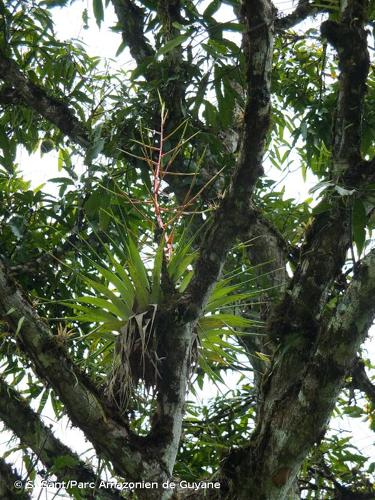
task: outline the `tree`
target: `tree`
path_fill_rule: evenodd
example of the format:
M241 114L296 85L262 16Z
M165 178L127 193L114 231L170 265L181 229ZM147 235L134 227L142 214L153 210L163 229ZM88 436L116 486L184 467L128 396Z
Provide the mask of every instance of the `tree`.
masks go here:
M109 8L114 8L118 20L113 29L123 37L116 56L128 49L136 67L131 71L112 69L89 55L78 41L60 42L55 35L51 14L70 2L65 0L25 1L1 2L0 59L1 232L0 297L2 353L0 419L19 439L29 476L42 475L92 484L97 487L65 486L73 498L121 498L119 491L99 487L98 477L104 469L123 482L157 481L159 488L136 488L137 498L201 497L251 499L314 498L372 498L375 490L369 479L374 467L346 439L327 431L333 411L374 419L375 389L365 368L372 365L361 357L361 348L374 318L375 256L369 240L374 219L374 79L368 43L375 13L373 0L300 0L292 12L282 16L270 0L212 1L203 8L190 1L93 0L94 19L100 26ZM17 168L16 153L20 146L31 152L58 152L57 195L31 188ZM100 460L89 465L56 437L40 418L47 400L59 419L64 415L85 434ZM283 171L293 162L304 175L314 175L316 202L290 200L264 172L265 161ZM210 378L219 382L228 370L251 374L238 388L203 408L187 400L187 393ZM211 477L220 482L220 489L161 488L167 480L203 480ZM15 496L13 484L18 475L3 458L0 467L3 499ZM216 16L224 4L233 11L233 19ZM357 390L368 399L367 405L356 403ZM83 6L83 23L92 22ZM295 26L306 19L305 28L297 32ZM19 494L31 498L27 488Z

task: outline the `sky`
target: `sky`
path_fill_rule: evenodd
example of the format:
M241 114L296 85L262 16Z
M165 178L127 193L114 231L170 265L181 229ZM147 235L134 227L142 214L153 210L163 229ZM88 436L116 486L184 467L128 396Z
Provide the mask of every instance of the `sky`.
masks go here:
M78 1L65 10L55 9L54 18L58 37L62 40L67 40L72 38L79 39L84 42L90 55L109 59L112 66L131 69L131 59L128 51L124 50L120 56L114 60L117 49L121 42L121 35L110 30L110 26L115 25L115 15L111 8L105 9L105 20L100 30L95 23L91 8L92 1ZM36 187L54 177L58 177L57 162L57 152L52 152L46 155L42 155L38 152L30 156L22 149L18 155L17 160L26 178L31 181L32 187ZM308 176L306 182L303 181L298 165L294 162L291 166L291 170L285 178L285 172L277 171L274 167L266 164L266 173L280 182L280 187L284 187L286 196L295 198L301 202L312 195L308 192L314 184L313 176ZM375 459L374 442L374 434L369 431L368 424L357 419L342 418L336 417L334 421L334 427L354 435L354 442L363 453L370 455ZM48 425L52 424L54 431L59 438L78 452L89 449L90 445L79 430L70 427L65 418L56 424L52 418L53 414L51 409L46 408L44 415L45 421ZM292 0L282 0L274 2L279 9L286 14L292 11L295 4ZM218 389L208 383L200 395L202 401L207 401L208 397L215 393ZM82 10L88 6L90 18L89 29L84 29L82 19ZM41 492L41 498L53 498L54 490L48 490ZM10 447L3 433L0 448L4 451ZM231 387L236 384L236 378L228 377L227 382ZM56 192L56 185L50 184L44 188L52 192ZM368 341L367 347L372 353L374 349ZM220 12L224 17L229 15L225 12ZM33 498L38 498L38 489ZM225 386L221 390L226 391ZM88 456L93 453L89 451Z

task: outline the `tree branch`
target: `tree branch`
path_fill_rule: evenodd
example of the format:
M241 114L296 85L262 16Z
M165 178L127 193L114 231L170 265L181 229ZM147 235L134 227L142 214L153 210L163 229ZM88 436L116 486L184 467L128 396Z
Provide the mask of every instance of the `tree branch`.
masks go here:
M255 217L246 236L249 241L247 253L251 264L255 266L256 284L260 290L267 290L261 294L260 316L265 322L268 318L271 307L271 304L275 301L275 297L281 296L289 282L286 266L288 260L294 260L293 249L274 226L263 216L260 210L254 207L254 213ZM262 352L272 357L275 347L268 336L256 336L248 335L241 338L241 342L245 347L249 355L249 362L254 369L254 383L258 389L262 379L262 374L267 371L267 363L258 356L255 352Z
M7 499L32 500L30 496L24 489L24 482L18 474L6 463L4 459L0 457L0 498ZM21 487L15 488L15 484L19 485Z
M226 476L233 481L235 491L246 492L247 497L281 498L290 494L299 467L312 445L324 435L325 426L331 415L345 376L352 365L357 349L364 338L375 313L375 305L372 300L375 284L375 252L371 252L363 261L346 293L339 303L336 315L328 325L319 315L327 292L332 282L341 270L352 238L350 227L351 212L342 197L328 197L331 209L317 214L302 246L300 262L282 301L275 307L268 329L271 336L282 337L282 346L276 353L270 371L264 376L256 427L249 446L231 454L225 468ZM333 160L336 179L344 180L348 173L356 171L351 181L364 182L364 177L358 174L358 164L362 162L359 153L359 137L357 131L346 130L361 123L368 66L368 55L362 2L349 0L340 25L345 23L345 48L338 52L341 71L339 97L337 105L337 121ZM261 484L255 484L253 477L262 478ZM353 76L354 81L350 87L348 74ZM353 75L350 60L357 70ZM351 105L351 92L355 106Z
M262 264L262 268L259 272L260 275L267 274L266 282L268 286L282 287L286 285L288 278L286 271L286 265L289 259L293 258L293 249L283 237L281 233L273 226L273 224L264 217L260 210L254 207L255 215L254 221L249 230L248 235L249 242L248 253L251 263L256 266Z
M366 90L366 83L370 62L367 46L367 32L365 28L366 18L366 1L358 0L351 0L347 5L342 15L340 22L326 21L321 25L321 33L336 50L338 54L340 74L339 81L339 89L333 149L334 161L334 174L337 179L361 160L360 152L364 97Z
M324 388L318 397L323 405L327 393L332 392L332 406L335 402L336 397L341 389L345 377L353 367L353 360L361 344L365 339L368 331L374 320L375 314L375 305L373 298L375 291L375 248L367 256L363 258L346 292L339 301L336 309L336 313L327 326L323 325L318 339L316 353L310 364L311 373L319 383L319 387ZM308 387L311 393L312 386ZM364 377L362 381L367 381Z
M6 84L3 84L0 90L0 104L3 105L7 105L11 104L15 105L19 104L20 97L12 87Z
M371 403L375 410L375 385L370 379L366 372L364 363L362 359L358 358L357 359L354 364L353 368L351 372L352 378L352 382L350 386L354 388L359 390L365 394Z
M232 452L225 468L227 474L235 483L236 492L246 487L247 494L266 492L265 498L281 498L289 493L302 461L315 442L323 436L346 376L352 367L353 360L375 317L375 305L373 298L375 291L375 250L372 250L362 261L347 290L338 304L336 313L327 326L323 322L312 353L308 343L294 341L278 359L269 378L264 380L264 400L258 416L258 425L253 435L249 447ZM264 478L261 484L254 484L253 477Z
M247 71L246 79L248 83L243 132L239 157L228 192L216 212L213 221L204 238L200 250L200 255L195 268L194 276L185 295L185 301L189 303L189 309L187 313L190 318L198 318L204 303L220 274L228 251L237 237L247 232L255 220L255 215L250 208L250 200L255 183L263 173L262 163L264 151L264 144L270 121L270 90L273 44L273 19L274 15L272 4L267 0L250 0L245 3L246 17L247 21L246 44Z
M315 6L308 0L299 0L298 4L296 8L292 13L280 18L275 20L275 27L276 31L284 31L293 27L298 24L304 20L308 17L313 16L322 11L322 9Z
M302 248L300 261L284 299L274 310L270 323L271 336L278 337L298 331L303 331L312 337L316 334L318 327L317 320L324 296L332 282L341 270L346 258L346 254L352 240L350 221L351 211L342 197L329 195L321 202L330 204L331 209L318 214L306 234ZM369 68L369 56L367 46L367 33L365 28L364 5L362 1L350 0L340 22L327 21L321 26L322 34L337 48L340 68L339 87L333 148L333 181L344 184L349 181L352 186L359 187L373 177L373 162L364 162L360 157L361 129L366 82Z
M147 57L153 57L154 51L144 34L143 30L144 24L144 13L143 9L139 7L131 0L112 0L113 5L122 31L123 42L129 47L131 54L139 66L143 63ZM146 67L145 70L147 74Z
M17 342L21 348L34 363L36 371L40 377L52 386L62 401L74 425L80 427L87 437L94 445L96 449L110 460L118 474L127 477L138 480L142 471L150 480L159 473L160 465L149 448L145 456L144 451L144 441L133 434L127 427L125 422L119 420L117 412L109 406L97 389L84 373L80 372L74 365L63 348L55 339L45 321L39 317L16 283L8 277L4 265L0 262L0 315L8 324L11 330L15 331Z
M369 184L375 183L375 157L371 160L363 160L358 163L345 172L342 178L344 186L350 189L353 188L357 189L363 187Z
M200 315L210 291L219 277L228 251L237 236L249 229L254 217L250 217L250 198L257 179L263 172L262 164L264 144L269 125L270 115L270 82L273 42L273 11L271 2L267 0L249 0L246 4L247 30L247 66L248 96L245 113L245 119L241 151L230 189L216 212L211 226L204 237L200 249L200 255L194 271L193 280L184 295L170 300L160 315L157 330L160 337L158 354L163 361L160 367L160 379L158 383L158 408L152 432L154 436L166 435L167 446L162 449L163 456L166 463L173 464L178 448L186 390L189 377L196 322Z
M338 500L373 500L373 487L372 483L368 484L368 489L372 492L359 491L355 491L355 487L351 488L343 485L336 479L334 474L331 472L330 468L323 458L321 462L318 466L309 468L309 470L314 478L320 476L332 482L334 486L332 489L332 495L337 494L333 497Z
M75 480L79 482L96 484L98 478L90 468L83 462L79 458L74 452L55 437L50 429L44 425L39 416L32 410L24 399L0 377L0 418L5 424L10 429L18 436L22 443L32 449L39 459L51 473L56 475L60 481L64 481ZM98 489L95 493L95 497L104 500L118 499L121 497L117 493L110 490L102 489ZM88 489L80 489L83 498L92 498L94 490L92 487ZM66 465L58 460L64 458Z
M2 91L4 104L4 93L6 89L5 96L9 97L12 104L25 105L31 108L52 123L75 142L84 148L88 147L90 142L88 132L84 124L78 120L69 106L65 103L51 96L42 88L27 79L21 71L15 62L10 59L0 50L0 79L4 81L7 87Z

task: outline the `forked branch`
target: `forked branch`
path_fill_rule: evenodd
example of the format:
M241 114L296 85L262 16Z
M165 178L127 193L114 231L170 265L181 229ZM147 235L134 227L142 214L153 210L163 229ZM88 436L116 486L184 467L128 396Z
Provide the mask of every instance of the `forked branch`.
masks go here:
M11 387L0 377L0 418L8 428L16 434L23 444L29 447L48 470L53 470L60 481L78 480L78 482L96 484L98 478L94 473L74 452L55 437L51 429L45 425L37 414L30 408L25 400ZM96 498L103 500L111 500L120 499L120 497L116 492L109 489L99 489L95 491ZM94 488L80 489L83 498L91 499L94 492ZM3 498L9 498L4 495ZM0 477L2 472L0 469Z
M75 115L70 107L66 103L51 96L41 87L28 80L14 61L10 59L0 50L0 79L4 81L7 86L7 94L12 97L9 102L12 104L25 105L31 108L52 123L75 142L84 148L88 147L90 143L88 131L85 126Z

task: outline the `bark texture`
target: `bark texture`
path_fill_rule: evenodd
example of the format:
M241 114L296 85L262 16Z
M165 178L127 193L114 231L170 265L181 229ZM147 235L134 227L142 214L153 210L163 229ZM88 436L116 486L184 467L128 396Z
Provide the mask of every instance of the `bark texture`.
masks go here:
M110 460L118 474L137 480L140 476L147 476L149 480L165 478L164 470L156 455L157 450L148 447L144 439L134 436L120 416L106 401L104 396L85 375L73 363L67 354L51 333L46 322L37 315L31 304L20 290L17 284L7 276L4 266L0 264L0 309L2 317L6 320L11 330L18 331L17 340L19 345L33 363L37 374L45 381L52 386L64 404L74 425L78 426L95 446L97 450Z
M56 98L50 95L41 87L33 83L26 78L15 62L8 58L4 52L0 50L0 79L7 84L5 96L3 91L3 95L2 102L28 106L33 109L55 125L65 134L70 137L81 146L85 148L89 146L90 142L87 129L74 114L72 110L67 104Z
M80 370L54 337L4 263L0 263L0 314L13 333L21 351L30 360L37 375L57 393L74 425L82 429L97 451L112 463L116 474L128 480L164 481L172 477L181 437L185 400L193 363L196 327L210 293L220 277L228 253L237 239L254 240L248 251L251 262L256 265L265 263L265 283L278 292L266 294L267 348L273 360L270 368L261 363L253 366L263 374L257 379L258 411L255 429L247 446L232 451L223 462L221 473L223 487L218 497L261 500L281 500L295 497L294 486L299 469L309 450L323 435L345 377L352 372L353 382L373 400L375 391L360 365L353 366L359 348L375 316L375 251L370 252L355 269L349 286L340 296L336 309L330 315L325 311L333 285L340 274L352 243L351 208L343 197L327 195L322 204L330 207L315 216L299 249L292 249L256 206L252 198L257 182L263 174L263 159L271 115L271 85L274 33L291 27L318 11L309 1L300 0L294 12L280 20L271 0L244 0L241 7L241 18L244 22L243 53L245 61L246 100L239 152L230 183L200 241L192 280L183 295L170 290L155 319L160 360L156 407L148 436L139 436L131 431L129 422L109 403L101 390ZM322 35L338 53L340 73L332 147L331 181L347 188L359 190L375 180L374 160L361 159L361 129L369 63L366 27L368 1L350 0L344 3L339 21L325 21L321 27ZM84 150L90 149L91 131L76 117L67 103L59 101L28 80L14 61L0 52L0 78L4 83L0 97L1 105L27 106L52 123ZM76 464L59 471L61 478L91 480L93 473L44 426L38 417L2 379L0 383L0 418L50 468L61 454L71 457ZM145 33L145 11L132 0L112 0L124 41L148 83L163 82L164 77L150 64L156 53ZM184 118L184 99L189 84L181 47L175 47L163 60L170 81L161 87L164 96L169 96L173 127ZM181 1L156 2L161 29L161 46L180 34ZM169 498L174 492L161 489L139 493L146 498ZM1 462L0 473L6 491L15 474ZM187 188L181 188L176 179L171 185L178 199L184 200ZM285 274L288 260L297 266L291 279ZM250 354L266 344L248 342L247 347ZM117 498L116 494L101 491L95 498Z
M22 443L30 448L49 471L53 470L59 481L65 481L74 480L85 483L86 482L95 484L98 479L90 468L73 452L53 435L51 429L44 424L38 414L33 411L22 397L2 379L0 379L0 417L7 427L17 435ZM84 499L90 499L97 498L101 500L119 499L121 497L117 493L110 490L81 489L80 493ZM2 498L8 498L5 494ZM4 475L6 470L4 467Z
M226 465L226 475L232 478L232 488L240 498L281 499L292 497L295 478L300 466L308 451L323 435L345 376L351 368L357 351L373 320L374 310L369 298L374 286L371 268L374 256L372 252L367 256L342 299L333 318L327 322L323 319L322 312L328 291L342 268L351 239L349 226L350 212L343 201L339 199L332 206L331 210L318 215L313 222L301 250L300 261L285 295L271 313L269 331L271 338L280 338L280 345L274 356L272 367L264 377L258 422L248 448L233 452ZM357 169L360 162L360 125L362 120L365 86L369 65L362 2L348 1L340 23L323 23L322 32L338 51L341 71L334 140L333 178L342 179ZM364 319L354 326L353 320L360 317ZM349 84L355 79L356 85Z
M0 497L4 499L11 500L15 499L24 500L30 500L31 498L27 491L25 491L24 487L25 483L18 474L14 471L10 465L5 462L1 457L0 460ZM20 486L15 488L15 484Z

